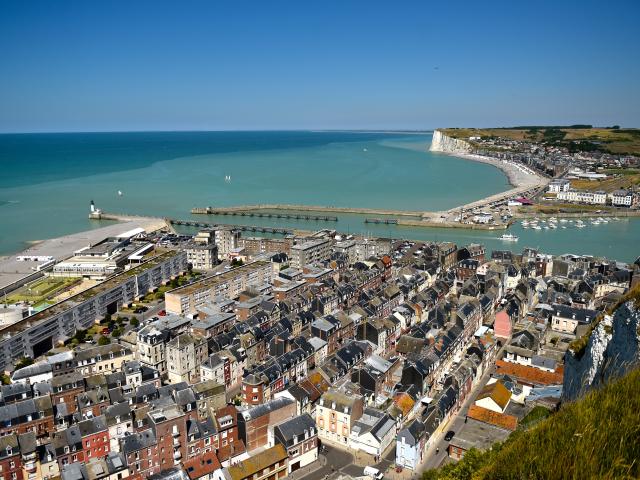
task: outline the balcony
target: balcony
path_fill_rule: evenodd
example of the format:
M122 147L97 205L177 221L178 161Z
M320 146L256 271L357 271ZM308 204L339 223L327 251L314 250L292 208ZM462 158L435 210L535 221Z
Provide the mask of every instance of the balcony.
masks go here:
M181 460L182 456L180 450L176 450L173 455L174 460L177 461Z

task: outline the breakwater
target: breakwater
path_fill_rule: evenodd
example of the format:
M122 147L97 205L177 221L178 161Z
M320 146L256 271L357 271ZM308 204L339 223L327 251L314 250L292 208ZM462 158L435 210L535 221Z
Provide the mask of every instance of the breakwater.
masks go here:
M294 205L296 204L256 204L252 205L242 205L227 207L218 207L192 208L191 214L219 214L238 212L252 212L268 210L279 211L304 212L326 212L348 214L385 215L394 216L422 217L427 212L386 209L367 208L347 207L325 206Z

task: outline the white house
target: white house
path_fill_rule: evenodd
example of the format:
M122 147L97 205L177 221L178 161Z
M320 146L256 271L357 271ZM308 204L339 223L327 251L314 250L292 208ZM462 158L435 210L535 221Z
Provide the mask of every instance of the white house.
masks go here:
M355 450L362 450L374 456L380 456L392 442L395 438L396 432L396 422L392 417L385 413L374 408L365 408L362 416L352 427L349 439L349 447Z
M504 413L511 399L511 393L500 380L491 384L487 384L480 392L476 398L475 405L498 413Z
M618 206L631 207L632 203L633 196L631 192L627 190L616 190L610 194L611 202L613 206Z
M570 186L570 181L565 179L556 179L551 182L548 186L548 192L554 193L565 192L569 190Z

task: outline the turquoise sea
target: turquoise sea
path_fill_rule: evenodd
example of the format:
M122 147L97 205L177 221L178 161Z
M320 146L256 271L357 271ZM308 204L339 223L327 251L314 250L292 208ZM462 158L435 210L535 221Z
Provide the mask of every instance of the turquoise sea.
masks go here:
M89 200L94 200L99 208L113 212L189 218L191 207L260 203L287 203L420 210L436 210L450 208L509 188L506 176L492 166L427 151L432 136L428 134L341 132L143 132L135 133L27 134L0 136L0 255L23 249L28 241L54 237L99 226L104 223L87 220ZM307 229L332 228L345 232L418 239L450 240L458 243L483 242L490 248L520 249L525 246L539 247L549 253L589 253L631 261L639 254L640 222L633 220L612 223L579 231L574 229L548 231L514 230L521 238L519 244L504 244L495 233L463 230L411 228L365 224L363 215L340 215L337 223L198 216L200 220L258 225L277 225Z

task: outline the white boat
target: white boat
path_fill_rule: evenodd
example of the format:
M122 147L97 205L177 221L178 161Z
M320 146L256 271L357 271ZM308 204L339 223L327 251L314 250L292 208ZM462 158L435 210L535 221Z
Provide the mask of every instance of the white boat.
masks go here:
M577 226L575 227L580 228L584 228L587 226L583 223L579 223L575 225Z
M519 239L519 237L515 235L511 234L503 234L500 238L501 240L506 241L510 241L517 242Z
M563 225L564 226L561 226L562 229L566 229L567 227Z
M123 195L122 191L118 190L118 196L122 196Z
M550 223L549 228L554 229L558 228L557 227L557 225L555 224L551 224Z
M564 218L560 219L561 224L562 223L564 223L568 222L568 220Z
M538 226L540 225L536 225L532 227L537 230L541 230L542 227Z

